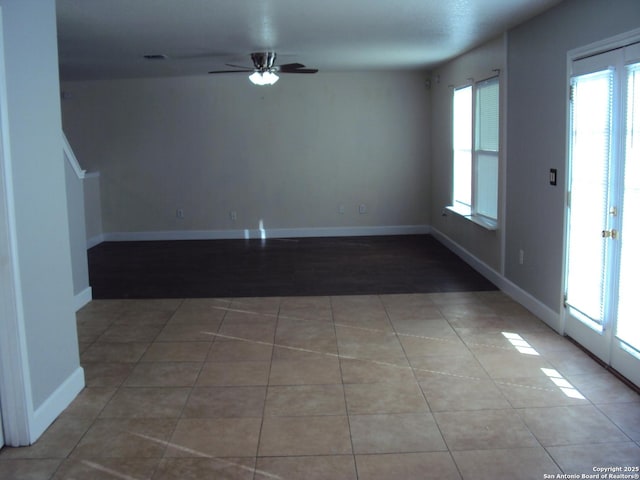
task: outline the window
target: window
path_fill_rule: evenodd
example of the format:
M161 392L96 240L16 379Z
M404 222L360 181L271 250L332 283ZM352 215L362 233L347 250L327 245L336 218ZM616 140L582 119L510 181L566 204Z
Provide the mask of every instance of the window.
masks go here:
M499 122L499 80L497 76L490 79L454 90L453 103L453 210L489 228L496 228L498 213Z

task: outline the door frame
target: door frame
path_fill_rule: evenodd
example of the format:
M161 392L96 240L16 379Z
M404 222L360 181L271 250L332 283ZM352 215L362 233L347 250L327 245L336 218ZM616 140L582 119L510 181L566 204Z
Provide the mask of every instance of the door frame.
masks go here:
M11 161L11 152L9 144L7 94L3 33L4 19L0 5L0 227L0 261L6 262L6 268L0 268L0 278L4 287L0 290L0 364L0 408L4 443L13 446L27 445L31 443L31 427L33 423L33 411L30 376L21 299L22 297L19 270L19 260L17 244Z
M566 93L565 98L569 99L573 62L580 59L605 53L640 41L640 27L633 30L568 51L566 59L566 79L565 83ZM562 333L566 335L568 331L568 321L569 313L565 303L565 293L567 289L568 239L568 227L569 219L567 214L569 185L570 157L569 135L571 122L571 112L567 101L566 121L565 158L565 189L563 245L562 296L562 304L561 321ZM608 343L598 352L588 350L610 366L615 356L620 354L615 351L614 345L616 341L614 332L610 328L601 333ZM571 329L571 337L584 346L597 331L586 324L582 324ZM640 381L637 375L629 375L628 371L633 373L633 369L624 368L619 372L640 387Z

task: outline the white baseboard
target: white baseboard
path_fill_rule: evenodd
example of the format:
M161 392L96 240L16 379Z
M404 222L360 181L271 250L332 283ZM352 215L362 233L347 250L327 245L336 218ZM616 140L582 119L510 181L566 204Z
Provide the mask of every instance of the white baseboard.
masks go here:
M98 235L87 239L87 249L89 249L105 241L105 236L104 234L100 234Z
M431 234L448 248L460 257L473 268L486 278L497 286L501 290L526 308L532 313L542 320L550 327L560 334L564 333L561 315L540 301L479 259L443 233L435 229L431 228Z
M133 232L118 232L106 233L102 235L102 241L147 241L170 240L196 240L219 239L253 239L318 237L369 236L426 234L430 233L430 227L426 225L401 225L397 226L344 227L293 228L257 229L211 230L159 231Z
M33 420L30 427L30 443L33 444L55 420L72 402L85 386L84 370L79 366L35 411L33 415Z
M87 287L82 291L74 296L74 308L76 312L92 300L92 287Z

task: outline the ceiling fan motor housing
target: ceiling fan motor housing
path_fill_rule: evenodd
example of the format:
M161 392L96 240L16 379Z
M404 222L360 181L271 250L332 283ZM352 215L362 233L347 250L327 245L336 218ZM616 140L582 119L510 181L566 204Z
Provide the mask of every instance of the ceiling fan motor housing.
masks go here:
M251 54L251 57L254 64L255 69L261 72L271 71L273 69L276 57L276 52L256 52Z

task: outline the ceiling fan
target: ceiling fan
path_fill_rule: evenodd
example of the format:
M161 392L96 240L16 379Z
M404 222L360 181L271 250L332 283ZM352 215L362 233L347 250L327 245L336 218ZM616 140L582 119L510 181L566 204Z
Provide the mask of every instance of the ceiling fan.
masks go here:
M239 73L254 72L248 77L255 85L273 85L279 78L277 73L289 73L310 74L317 73L319 69L306 68L305 65L298 63L292 63L279 65L275 65L276 56L276 52L255 52L250 55L254 66L254 68L229 64L225 65L236 69L232 70L210 71L209 74L232 73Z

